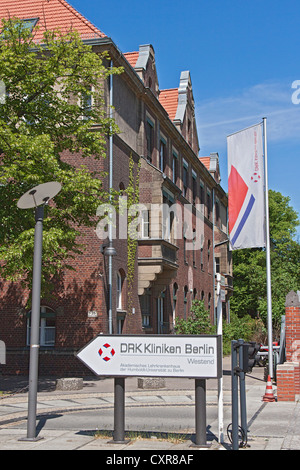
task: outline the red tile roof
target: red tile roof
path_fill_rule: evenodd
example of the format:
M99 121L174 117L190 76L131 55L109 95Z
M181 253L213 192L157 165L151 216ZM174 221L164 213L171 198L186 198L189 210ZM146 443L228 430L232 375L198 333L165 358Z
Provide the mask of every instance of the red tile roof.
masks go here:
M125 58L126 58L130 65L134 68L136 64L139 54L139 52L127 52L129 53L124 53Z
M39 41L43 38L43 33L46 29L51 30L59 28L65 33L71 29L76 30L81 34L82 39L88 39L98 37L105 37L106 35L96 27L88 20L76 10L65 0L1 0L0 7L0 18L16 17L22 19L40 18L37 24L39 28L35 35L36 40Z
M162 90L160 91L159 100L160 102L167 112L172 122L175 118L178 105L178 88L172 88L174 89L170 89Z
M210 157L200 157L199 159L208 170L210 169Z

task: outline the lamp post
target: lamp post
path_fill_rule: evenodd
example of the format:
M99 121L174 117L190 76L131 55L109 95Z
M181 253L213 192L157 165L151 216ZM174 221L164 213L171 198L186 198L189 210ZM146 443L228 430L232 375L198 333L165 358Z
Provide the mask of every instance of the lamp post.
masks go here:
M39 342L40 308L41 280L42 260L43 227L44 211L44 206L60 191L61 187L60 183L54 182L48 182L40 185L30 190L21 197L17 204L18 208L23 209L35 208L35 223L33 269L32 292L31 327L30 336L30 349L29 372L28 414L27 429L27 437L20 440L35 441L42 438L36 435L36 420L37 398L38 376Z
M101 250L101 251L103 255L108 257L109 262L108 277L108 326L109 334L113 334L113 329L112 308L112 258L116 255L116 251L112 244L112 240L110 237L109 244L107 245L102 245ZM111 225L111 220L110 223Z

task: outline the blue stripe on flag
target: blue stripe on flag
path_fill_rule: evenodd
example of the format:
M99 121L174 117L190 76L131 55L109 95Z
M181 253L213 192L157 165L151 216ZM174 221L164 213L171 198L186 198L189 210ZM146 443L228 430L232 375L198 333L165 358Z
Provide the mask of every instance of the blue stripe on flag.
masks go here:
M233 247L244 226L251 211L255 201L255 199L253 195L251 195L250 199L242 218L239 224L234 236L231 241Z

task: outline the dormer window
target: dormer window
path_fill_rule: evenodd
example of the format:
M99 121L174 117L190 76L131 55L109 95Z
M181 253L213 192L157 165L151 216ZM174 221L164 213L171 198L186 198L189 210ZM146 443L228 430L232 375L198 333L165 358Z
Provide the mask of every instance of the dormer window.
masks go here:
M27 28L32 32L34 28L39 20L39 18L32 18L30 19L26 19L22 20L22 25L26 28Z
M19 20L17 24L19 32L20 30L21 32L22 28L31 32L32 32L34 28L39 20L39 18L31 18L29 19L25 19ZM6 39L5 35L5 31L7 31L7 28L4 28L1 32L1 36L4 40Z

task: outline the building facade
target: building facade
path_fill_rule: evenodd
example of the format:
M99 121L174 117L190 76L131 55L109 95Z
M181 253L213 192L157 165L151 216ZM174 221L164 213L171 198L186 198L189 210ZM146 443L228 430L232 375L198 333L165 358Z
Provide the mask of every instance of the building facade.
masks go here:
M128 188L133 180L139 211L132 211L137 240L130 257L128 235L130 206L116 214L116 222L106 236L100 230L81 229L86 247L84 254L71 261L76 271L67 271L56 289L56 296L50 300L41 299L41 321L40 374L57 375L89 374L88 370L74 357L75 353L98 334L174 334L176 319L188 318L193 299L202 299L214 323L216 307L216 273L223 274L225 297L223 312L225 319L229 317L229 300L232 293L232 278L231 259L227 241L227 196L220 184L219 157L217 153L199 159L199 147L192 82L188 70L180 74L178 88L159 90L153 45L142 45L136 52L122 53L110 38L84 18L64 0L25 0L21 3L3 0L0 9L0 17L16 16L24 20L36 18L41 30L52 25L77 28L84 41L92 46L95 52L108 51L111 62L106 64L125 68L121 75L113 76L104 85L107 107L113 106L113 116L120 130L107 143L107 158L101 161L91 160L88 164L91 169L102 169L110 174L105 182L107 190L111 180L114 189L121 191L120 205L128 199ZM25 307L28 295L19 285L2 281L0 299L0 339L6 343L7 363L2 369L3 373L27 373L29 356L30 314ZM82 164L79 156L63 154L62 158L76 165ZM107 256L109 240L115 251L114 256ZM134 273L132 281L129 272Z

